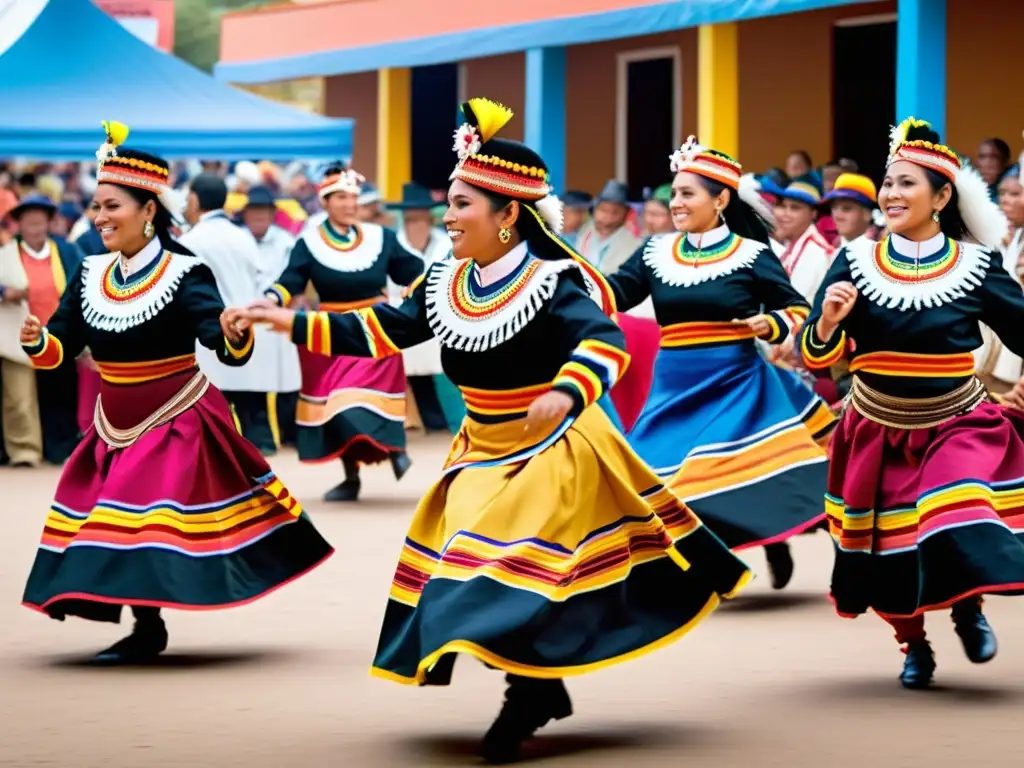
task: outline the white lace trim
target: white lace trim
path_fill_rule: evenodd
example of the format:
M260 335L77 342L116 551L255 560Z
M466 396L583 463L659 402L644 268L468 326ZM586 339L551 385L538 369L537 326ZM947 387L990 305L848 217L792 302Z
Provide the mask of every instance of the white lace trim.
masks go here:
M645 248L643 259L656 278L668 286L692 286L725 276L752 265L760 253L769 246L752 240L741 239L737 250L725 259L711 264L696 266L685 265L678 262L675 257L675 249L678 241L686 235L669 234L652 237Z
M339 251L332 248L321 238L319 226L309 228L301 235L314 259L326 267L339 272L357 272L369 269L376 263L382 252L384 235L383 227L370 223L361 223L357 225L362 234L362 240L356 248L346 251Z
M108 269L119 258L119 254L101 254L87 257L83 262L81 295L83 319L88 325L98 330L113 332L120 332L140 325L152 318L170 303L183 277L194 267L202 263L196 258L170 253L170 262L156 283L144 294L128 301L116 302L109 300L102 291L103 281Z
M571 259L547 261L532 258L526 264L539 263L536 271L503 308L475 320L467 319L452 306L449 298L459 265L465 262L455 261L434 265L426 279L425 297L428 322L440 344L450 348L471 352L485 351L499 345L512 338L528 324L555 293L560 274L568 269L580 269Z
M976 244L959 242L960 252L959 262L948 272L937 278L912 282L897 282L885 276L877 267L874 260L875 241L863 236L845 246L853 281L859 292L877 305L903 311L925 307L936 307L953 302L981 285L990 262L990 253Z

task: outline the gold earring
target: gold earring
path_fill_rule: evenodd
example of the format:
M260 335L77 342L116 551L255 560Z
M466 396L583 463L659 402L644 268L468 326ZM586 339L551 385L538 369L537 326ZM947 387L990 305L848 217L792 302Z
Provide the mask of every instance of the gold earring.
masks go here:
M937 210L933 212L932 218L934 222L939 223L940 221L940 211Z
M145 237L151 240L155 233L155 229L151 221L146 221L145 223L143 232Z
M498 236L499 241L503 244L508 244L511 239L511 232L507 227L503 227L499 229Z

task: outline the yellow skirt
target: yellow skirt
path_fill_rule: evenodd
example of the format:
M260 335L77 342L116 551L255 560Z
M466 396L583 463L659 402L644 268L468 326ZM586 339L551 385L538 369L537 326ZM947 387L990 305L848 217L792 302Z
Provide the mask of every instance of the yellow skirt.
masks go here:
M407 684L448 684L456 653L468 653L491 666L526 677L555 678L585 673L643 654L682 636L749 580L749 571L638 458L596 404L575 419L527 433L522 419L490 425L467 418L456 437L442 476L420 502L403 548L393 582L373 669L376 675Z

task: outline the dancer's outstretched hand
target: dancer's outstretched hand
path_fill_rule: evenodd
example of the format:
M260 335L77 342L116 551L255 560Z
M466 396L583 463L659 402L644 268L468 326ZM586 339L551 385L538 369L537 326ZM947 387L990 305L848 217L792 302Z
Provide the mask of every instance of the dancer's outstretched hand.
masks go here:
M284 334L290 334L293 326L296 313L292 310L275 306L266 307L250 307L246 312L246 317L253 323L269 326L271 330Z
M20 330L20 343L27 346L35 345L39 342L42 332L42 326L39 318L33 315L29 315L25 320Z
M829 285L826 291L822 308L822 320L828 325L834 327L847 317L854 306L858 296L858 290L852 283L843 281Z
M560 421L566 417L573 405L573 399L568 395L559 391L550 391L532 401L529 407L527 414L525 430L530 430L545 422Z
M222 313L220 317L220 323L224 336L234 343L241 341L246 330L250 327L251 323L247 310L239 308L226 308Z

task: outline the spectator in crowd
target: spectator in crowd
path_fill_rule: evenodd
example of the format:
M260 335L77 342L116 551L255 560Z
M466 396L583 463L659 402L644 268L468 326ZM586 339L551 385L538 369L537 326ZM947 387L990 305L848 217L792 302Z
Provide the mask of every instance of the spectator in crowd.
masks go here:
M779 187L767 179L762 182L762 189L775 197L773 212L775 219L774 238L784 246L780 259L795 288L811 303L829 267L834 249L824 238L815 225L818 209L822 201L822 194L817 175L808 173L791 181L785 188Z
M823 190L826 194L830 193L834 187L837 179L845 171L839 160L832 160L821 168L821 178Z
M814 167L810 154L805 150L793 150L787 157L784 168L786 175L792 179L811 173Z
M626 184L611 179L605 185L595 202L592 218L582 227L576 241L577 251L589 262L606 274L613 274L642 244L642 239L627 226L627 218L630 212Z
M562 196L563 208L563 226L562 237L569 244L575 246L579 232L587 221L593 204L593 198L589 193L578 190L569 190Z
M1010 164L1011 153L1007 142L999 138L989 138L980 143L974 164L984 180L989 186L991 196L993 200L998 200L998 185Z
M999 207L1007 217L1010 227L1004 248L1005 264L1009 272L1020 277L1024 274L1024 189L1020 164L1016 164L1005 172L999 184Z
M873 223L872 214L876 207L877 193L874 183L866 176L850 173L843 173L837 179L832 190L825 197L823 202L828 209L834 221L839 238L839 245L844 245L868 233Z
M54 464L63 464L74 450L80 437L77 418L78 377L75 359L68 359L53 370L34 370L25 354L18 355L14 341L25 318L34 314L44 326L57 308L69 277L78 269L83 257L77 246L51 238L49 230L57 209L50 199L39 194L26 196L9 214L18 226L18 233L12 242L0 249L0 301L4 307L0 319L0 354L3 358L2 376L3 398L2 420L6 453L13 464L35 466L43 459Z
M671 184L665 184L654 190L645 202L643 210L643 232L645 236L673 233L675 229L669 208L672 196L672 189Z

